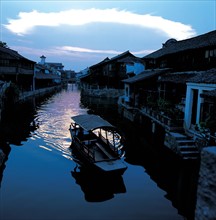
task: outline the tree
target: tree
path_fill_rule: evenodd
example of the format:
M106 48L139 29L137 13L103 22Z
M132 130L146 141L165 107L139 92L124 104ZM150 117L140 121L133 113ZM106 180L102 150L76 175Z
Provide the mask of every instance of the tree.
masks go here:
M0 41L0 47L9 48L6 42Z

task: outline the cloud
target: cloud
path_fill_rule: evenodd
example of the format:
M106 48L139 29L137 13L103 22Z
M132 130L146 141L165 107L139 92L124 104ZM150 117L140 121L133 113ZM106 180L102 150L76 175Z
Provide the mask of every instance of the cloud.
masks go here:
M100 50L92 49L77 47L67 46L63 46L61 47L56 47L57 50L68 52L74 52L89 53L95 53L110 54L118 54L123 52L112 50Z
M69 52L74 53L72 52L87 53L91 53L108 54L117 55L122 53L126 51L107 50L101 50L85 48L78 47L66 46L61 46L63 47L58 47L54 48L58 51L61 51L65 53ZM155 50L143 50L139 51L136 51L130 52L135 55L141 55L139 54L145 55L153 52Z
M100 9L93 8L89 9L73 9L64 11L56 12L45 13L34 10L30 12L20 12L18 15L18 19L8 19L8 24L4 25L7 29L16 34L21 35L29 34L35 27L40 26L58 27L58 26L62 25L79 26L97 22L104 23L112 23L139 26L144 28L148 28L159 31L163 33L172 38L176 38L178 40L189 38L196 34L192 27L179 22L172 21L159 16L155 16L148 14L137 14L129 11L114 9Z
M22 53L34 55L39 57L40 56L43 54L45 54L49 56L56 56L56 55L60 57L63 55L66 56L71 56L69 57L77 56L77 54L97 54L110 55L110 57L111 57L122 53L126 51L107 50L101 50L85 48L69 46L56 47L40 49L41 48L35 48L20 46L13 46L13 50L14 49L21 52ZM143 50L139 51L132 51L131 53L135 55L145 55L150 53L154 51L152 50Z

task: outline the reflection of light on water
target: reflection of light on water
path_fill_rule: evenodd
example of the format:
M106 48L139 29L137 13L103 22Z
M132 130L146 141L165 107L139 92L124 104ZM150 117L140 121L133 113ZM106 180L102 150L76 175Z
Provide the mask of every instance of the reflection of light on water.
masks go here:
M72 160L74 159L70 156L63 154L61 155L67 159Z
M31 139L34 140L42 138L45 143L46 147L42 145L45 149L54 149L61 153L63 157L70 159L71 157L71 152L69 148L71 144L71 139L69 131L69 126L71 122L71 116L79 114L86 113L87 110L80 107L80 92L73 85L73 90L69 87L67 91L62 91L51 98L38 109L37 114L34 121L38 124L38 129L33 132Z
M53 151L51 149L41 145L39 145L39 147L49 151Z

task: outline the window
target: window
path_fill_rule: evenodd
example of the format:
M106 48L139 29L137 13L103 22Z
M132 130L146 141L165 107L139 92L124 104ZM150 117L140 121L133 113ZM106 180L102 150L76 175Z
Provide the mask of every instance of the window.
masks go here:
M210 50L206 50L205 53L205 58L216 57L216 49L212 49Z
M0 60L0 65L3 66L8 66L9 64L9 60Z

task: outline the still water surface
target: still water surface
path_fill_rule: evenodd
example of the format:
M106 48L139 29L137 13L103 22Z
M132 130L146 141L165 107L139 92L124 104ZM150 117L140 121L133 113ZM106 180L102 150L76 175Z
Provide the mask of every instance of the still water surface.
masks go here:
M33 103L25 103L20 107L4 117L3 124L4 131L1 137L8 144L5 144L10 150L5 166L2 172L2 180L0 177L0 219L3 220L69 220L106 220L110 219L115 220L130 220L134 219L139 220L171 220L186 219L182 216L188 212L181 211L182 203L188 203L188 198L181 198L182 189L181 186L184 181L184 177L179 178L179 176L184 171L171 169L167 171L167 167L172 167L173 160L169 158L163 166L165 160L157 154L152 156L138 154L132 149L136 149L135 142L129 140L125 160L128 168L122 176L117 176L110 179L102 178L86 171L78 168L71 155L70 147L71 141L68 129L71 121L70 116L95 110L82 101L79 91L75 85L69 85L68 88L42 101ZM113 108L110 112L99 107L99 113L102 112L110 122L118 124L118 118L112 115ZM167 193L164 189L169 189ZM175 204L177 195L177 205ZM122 128L128 127L123 125ZM96 105L100 104L96 101Z

